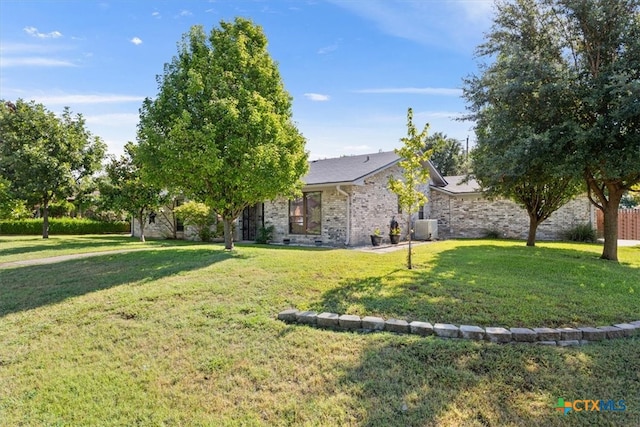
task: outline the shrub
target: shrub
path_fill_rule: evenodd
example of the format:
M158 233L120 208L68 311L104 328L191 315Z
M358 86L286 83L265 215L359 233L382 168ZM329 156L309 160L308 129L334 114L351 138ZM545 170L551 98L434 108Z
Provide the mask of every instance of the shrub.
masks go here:
M211 232L210 228L216 221L216 216L209 207L202 203L193 201L190 201L175 208L174 212L177 217L183 221L186 225L194 227L201 241L205 242L210 241L214 233ZM217 226L216 228L216 235L217 233Z
M103 222L86 219L58 218L49 218L49 234L68 235L95 234L116 233L130 232L130 224L124 221L110 222ZM40 218L36 219L10 220L0 221L0 234L27 235L37 235L42 234L43 220Z
M267 244L273 237L274 232L276 228L272 225L267 225L269 226L261 226L258 230L258 232L256 238L256 243L263 244Z
M496 229L486 229L484 233L484 237L488 239L498 239L502 238L502 235L500 231Z
M591 223L585 223L576 225L562 232L561 236L564 240L580 242L596 242L596 231L593 227Z

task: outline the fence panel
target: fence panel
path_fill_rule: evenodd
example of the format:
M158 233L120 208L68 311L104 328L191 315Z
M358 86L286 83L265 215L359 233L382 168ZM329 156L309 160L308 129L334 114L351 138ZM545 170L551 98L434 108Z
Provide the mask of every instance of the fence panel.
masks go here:
M618 239L631 240L640 240L640 209L620 209L618 212ZM602 211L597 208L597 227L598 235L602 236L604 228L604 221Z

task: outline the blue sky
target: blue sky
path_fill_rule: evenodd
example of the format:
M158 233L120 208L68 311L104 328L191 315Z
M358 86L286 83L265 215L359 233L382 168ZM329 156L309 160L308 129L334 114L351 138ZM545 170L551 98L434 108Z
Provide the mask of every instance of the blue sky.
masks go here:
M156 77L177 52L176 44L192 25L201 24L208 32L222 20L231 21L237 16L247 17L262 27L269 42L268 50L278 64L285 87L293 97L293 119L307 140L307 149L313 159L391 150L400 146L400 138L406 135L406 111L412 106L416 125L430 124L430 133L441 132L462 141L469 137L473 145L472 123L455 121L466 109L461 95L462 79L478 70L474 51L491 24L492 0L255 0L179 1L1 0L0 5L0 99L11 100L21 98L42 103L51 111L60 112L65 105L85 117L89 129L108 144L110 154L120 154L126 141L134 141L140 105L144 97L154 97L158 91Z

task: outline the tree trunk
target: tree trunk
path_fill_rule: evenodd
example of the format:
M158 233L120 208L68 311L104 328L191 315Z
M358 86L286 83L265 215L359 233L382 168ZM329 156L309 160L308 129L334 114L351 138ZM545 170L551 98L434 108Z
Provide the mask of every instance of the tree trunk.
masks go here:
M232 236L233 229L232 225L233 223L233 219L230 219L225 217L224 219L223 217L224 232L225 248L227 250L233 250L234 246L233 239L233 234Z
M408 269L412 269L412 234L411 219L411 215L409 215L408 218L408 227L407 225L408 233L408 246L407 265Z
M139 213L138 218L138 219L140 226L140 242L145 242L144 227L145 229L144 212L142 209Z
M618 245L618 211L620 201L624 192L623 190L616 191L609 187L609 199L607 204L603 203L604 233L604 244L602 254L600 258L605 260L618 261L617 251Z
M535 216L531 215L530 214L530 219L529 228L526 246L533 247L535 246L537 228L540 222Z
M49 201L48 197L45 197L43 205L43 223L42 238L44 239L48 239L49 237Z

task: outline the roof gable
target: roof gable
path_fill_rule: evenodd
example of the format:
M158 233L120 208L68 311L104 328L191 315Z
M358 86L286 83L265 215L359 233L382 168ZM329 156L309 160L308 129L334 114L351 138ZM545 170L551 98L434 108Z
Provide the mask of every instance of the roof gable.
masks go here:
M391 167L398 163L402 159L393 151L388 152L383 152L319 160L309 162L309 171L305 177L303 177L303 182L308 186L339 185L358 185L363 184L365 179L381 171ZM427 166L430 172L431 178L436 184L445 185L445 182L439 173L429 161Z

